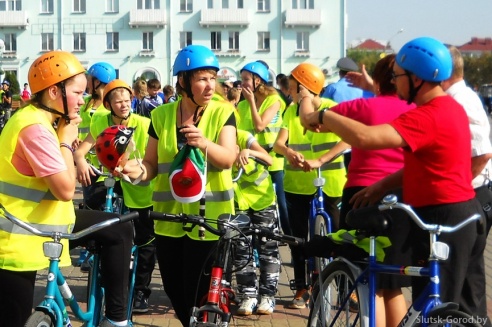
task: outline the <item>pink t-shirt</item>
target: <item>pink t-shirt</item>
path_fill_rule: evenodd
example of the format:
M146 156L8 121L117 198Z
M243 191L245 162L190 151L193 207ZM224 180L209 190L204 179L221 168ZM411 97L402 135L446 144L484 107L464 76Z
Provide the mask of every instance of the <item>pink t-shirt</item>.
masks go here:
M403 168L403 149L364 150L352 147L351 161L348 168L347 181L344 187L364 186L368 186L385 177ZM370 126L388 123L392 121L403 113L415 107L414 105L408 105L405 101L401 100L396 96L380 96L372 98L362 98L340 103L331 109L332 111Z
M22 174L28 176L44 177L68 170L61 153L58 139L48 130L42 124L34 124L26 127L19 133L18 142L12 160L13 166Z

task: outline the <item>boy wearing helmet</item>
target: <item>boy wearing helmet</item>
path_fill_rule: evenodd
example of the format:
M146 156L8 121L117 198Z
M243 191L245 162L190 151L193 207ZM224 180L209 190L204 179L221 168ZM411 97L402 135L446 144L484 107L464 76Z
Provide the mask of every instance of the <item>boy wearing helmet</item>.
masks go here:
M173 66L173 73L177 78L176 91L182 96L175 102L160 106L152 111L149 132L150 136L143 162L144 169L143 182L156 178L153 196L155 211L176 214L180 213L199 214L199 202L183 203L175 200L169 178L169 169L160 168L170 166L179 150L186 144L197 149L207 161L205 214L208 219L217 219L221 213L234 213L234 196L232 178L230 170L236 159L236 124L233 107L229 102L213 100L217 82L218 60L210 49L200 45L191 45L184 48L178 53ZM181 323L185 326L189 325L191 307L199 306L200 298L208 292L209 280L203 273L209 273L211 265L210 251L216 246L218 237L209 232L205 233L204 239L200 238L197 227L190 231L184 231L181 225L171 222L155 221L157 256L164 288ZM125 170L131 178L137 178L140 174L140 168L130 161Z
M313 113L313 104L307 96L302 102L301 115L304 127L316 131L333 131L349 144L364 149L404 148L404 168L356 194L353 199L355 207L367 203L375 203L386 192L399 186L403 187L403 202L411 205L424 222L454 226L473 214L483 212L476 199L472 185L470 137L467 115L462 106L444 92L440 83L450 77L452 70L452 60L448 49L438 40L428 37L421 37L406 43L398 53L393 70L393 78L399 97L417 105L416 109L406 112L390 123L372 126L368 126L332 112ZM454 233L441 235L440 240L450 245L450 258L441 265L442 300L455 302L460 305L460 309L474 316L487 318L483 253L485 245L485 234L478 234L476 225L470 224ZM411 223L411 243L415 261L427 259L428 249L428 233ZM422 280L416 279L411 282L415 294L420 294Z
M33 95L30 104L18 110L4 129L0 137L3 147L0 157L1 166L0 177L1 190L0 201L8 211L22 220L37 224L38 228L42 230L58 229L65 232L76 231L100 221L99 217L87 215L87 218L75 220L75 213L72 201L75 191L75 173L72 144L76 141L80 121L79 110L84 103L83 96L86 86L85 70L73 54L62 51L51 51L34 60L29 70L28 79ZM46 268L48 264L42 250L46 238L21 233L9 223L2 223L0 229L0 302L2 308L2 323L8 326L23 326L31 312L33 304L34 283L37 270ZM120 238L132 235L131 223L116 225L116 234L100 231L92 236L98 240L104 240L104 245L114 245L109 247L103 246L102 250L107 258L117 257L118 262L103 261L105 273L103 277L108 295L106 299L106 316L112 319L122 321L127 320L124 315L120 318L116 312L126 312L126 302L121 306L120 299L127 297L118 282L128 281L128 269L120 269L130 264L131 241L127 247L113 246L120 243ZM59 265L66 266L71 264L69 251L64 251ZM70 247L83 244L84 240L80 240L79 244L70 243ZM35 196L41 192L51 196ZM123 258L122 253L127 253L127 259ZM114 255L114 247L120 255ZM61 241L68 248L67 241Z
M132 138L135 144L135 152L130 154L129 159L139 158L139 153L144 153L148 139L148 130L150 123L150 119L135 114L131 116L131 97L132 91L129 85L116 78L105 86L102 99L104 106L110 110L93 117L89 133L74 154L74 158L77 168L77 179L84 186L90 186L95 175L85 159L86 154L96 143L101 133L112 126L123 126L119 129L132 130ZM118 180L115 185L115 192L123 195L124 204L131 211L137 211L141 214L134 224L136 233L135 238L135 244L139 245L138 256L137 274L135 284L135 303L134 312L143 313L148 312L148 298L151 292L149 286L153 269L155 265L155 251L153 227L153 222L148 219L148 213L152 208L152 191L153 183L140 183L136 185L124 181ZM91 208L97 210L101 208L105 202L106 188L103 181L97 181L94 186L94 193L87 201L87 205ZM96 153L101 163L113 173L116 167L106 160L107 156L111 158L115 165L117 160L116 151L110 152L106 155L100 148L96 147ZM113 146L118 145L114 141Z
M284 186L290 226L294 236L306 238L308 234L308 223L310 208L310 203L316 190L312 182L317 177L316 169L321 166L322 176L326 181L323 190L325 208L332 219L332 230L336 230L338 226L339 211L337 205L340 201L345 180L345 168L342 156L327 166L325 163L338 153L349 147L336 135L332 133L324 134L316 134L309 131L305 134L299 119L299 112L298 103L300 99L298 92L300 85L306 87L313 96L318 110L332 107L337 104L332 100L318 97L325 82L324 75L320 68L310 63L302 63L293 69L289 78L289 92L293 99L292 103L285 111L283 123L274 145L273 150L285 158L285 167ZM306 274L305 259L299 247L292 246L291 250L294 269L294 278L296 282L296 293L289 307L294 309L305 308L308 297L305 278Z

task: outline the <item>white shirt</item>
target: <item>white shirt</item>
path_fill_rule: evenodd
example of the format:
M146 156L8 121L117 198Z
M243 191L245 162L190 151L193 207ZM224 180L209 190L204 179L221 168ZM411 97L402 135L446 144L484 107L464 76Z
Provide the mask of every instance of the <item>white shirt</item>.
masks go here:
M471 141L472 157L474 157L489 153L492 153L492 145L490 141L490 124L482 103L480 99L476 93L466 85L464 80L456 83L446 90L446 93L453 97L455 100L463 106L467 114L469 121L471 136ZM474 188L482 186L492 172L492 166L490 160L489 160L481 173L473 179L472 184Z

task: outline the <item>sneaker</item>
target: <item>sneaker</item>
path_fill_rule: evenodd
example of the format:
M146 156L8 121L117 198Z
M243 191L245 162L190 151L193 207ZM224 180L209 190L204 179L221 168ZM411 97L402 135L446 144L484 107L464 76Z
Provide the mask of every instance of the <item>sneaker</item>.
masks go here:
M133 308L133 312L136 313L147 313L149 309L148 299L142 291L138 291L135 296Z
M257 306L257 300L256 298L244 297L242 301L240 306L237 311L236 314L242 316L247 316L251 315L256 308Z
M89 272L91 268L91 260L93 260L92 257L87 257L87 254L85 259L80 266L80 270L85 273Z
M304 289L300 289L302 290L297 290L293 300L291 302L288 307L292 309L302 309L306 308L306 307L309 302L309 294L308 290Z
M113 322L106 318L104 318L98 326L99 327L119 327L113 323ZM130 324L127 323L125 326L126 327L130 327Z
M349 311L353 313L358 313L359 309L359 303L357 295L355 291L350 295L349 304Z
M262 295L261 298L260 304L258 305L257 310L256 309L257 314L268 315L273 313L275 306L275 300L274 296Z

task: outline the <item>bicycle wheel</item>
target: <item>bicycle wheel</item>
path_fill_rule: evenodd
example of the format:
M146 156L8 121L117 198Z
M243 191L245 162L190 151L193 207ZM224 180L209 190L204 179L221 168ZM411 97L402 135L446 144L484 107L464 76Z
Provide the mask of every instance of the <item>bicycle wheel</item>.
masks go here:
M478 327L483 326L477 320L477 319L471 316L466 313L456 310L450 309L446 309L432 314L428 317L424 319L421 315L417 320L417 323L414 324L414 326L422 326L425 322L429 326L436 327L441 326L452 327L450 326L463 327Z
M26 322L24 326L27 327L54 327L54 324L50 316L46 313L40 311L36 311L31 314L31 315Z
M312 296L313 301L308 320L308 327L314 327L329 326L335 320L333 326L362 326L362 321L359 315L359 304L357 290L350 292L354 284L355 279L351 270L345 263L338 261L333 261L322 272L322 276L323 284L316 283L314 287Z
M322 236L326 236L328 233L328 229L326 225L324 217L322 215L318 215L315 217L314 234L317 235ZM328 258L316 257L315 258L315 268L318 273L324 270L324 269L328 264L330 260Z

